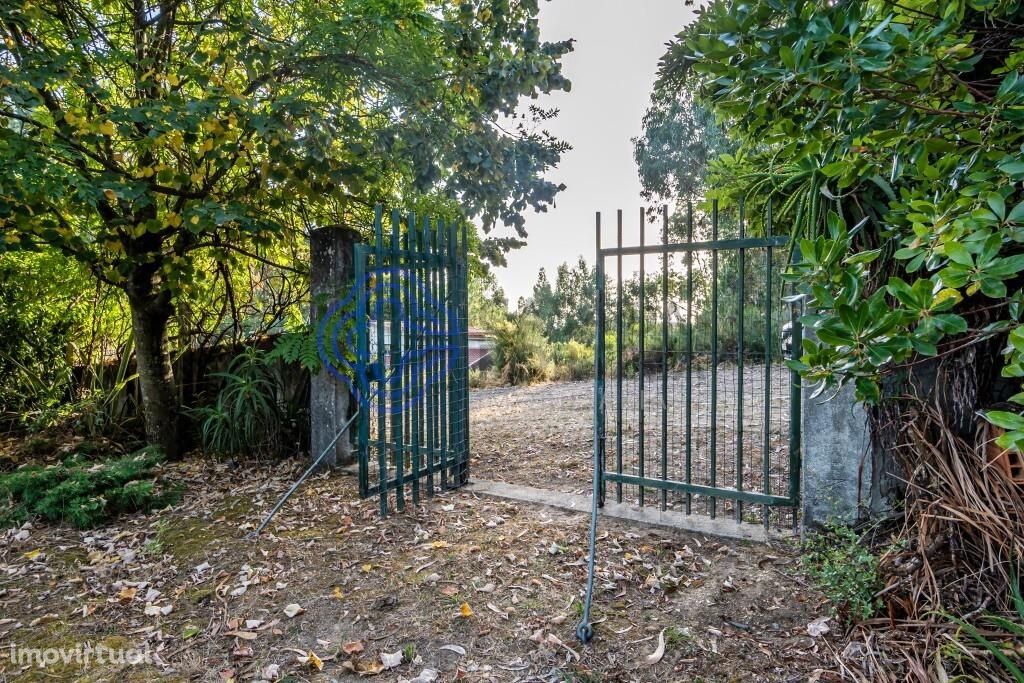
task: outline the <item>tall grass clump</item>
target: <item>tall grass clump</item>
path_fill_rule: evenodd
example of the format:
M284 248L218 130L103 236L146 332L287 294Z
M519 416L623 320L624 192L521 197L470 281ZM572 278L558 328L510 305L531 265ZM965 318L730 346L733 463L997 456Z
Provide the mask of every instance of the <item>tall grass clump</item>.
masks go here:
M534 383L548 379L550 375L550 346L543 334L543 326L540 320L534 316L526 314L519 314L496 324L492 330L495 341L495 363L501 375L503 382L514 386Z

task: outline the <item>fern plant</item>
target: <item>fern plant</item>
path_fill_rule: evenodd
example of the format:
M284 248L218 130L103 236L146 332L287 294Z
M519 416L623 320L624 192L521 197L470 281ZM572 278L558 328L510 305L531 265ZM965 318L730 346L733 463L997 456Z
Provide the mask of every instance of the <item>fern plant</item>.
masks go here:
M273 349L267 355L267 360L280 359L287 363L298 363L305 369L315 375L321 368L321 362L315 330L307 328L299 331L283 333L277 340Z
M0 477L0 528L15 525L35 516L59 523L67 522L79 528L94 527L124 513L153 510L176 502L180 496L179 488L166 486L155 477L165 457L155 448L146 448L128 456L96 462L76 453L59 464L44 467L39 465L26 466Z

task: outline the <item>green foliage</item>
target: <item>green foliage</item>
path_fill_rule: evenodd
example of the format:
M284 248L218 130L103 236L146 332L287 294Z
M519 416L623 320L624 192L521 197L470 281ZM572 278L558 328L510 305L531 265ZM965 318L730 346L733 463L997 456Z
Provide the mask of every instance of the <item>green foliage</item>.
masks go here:
M716 158L735 150L737 144L729 139L712 111L700 102L687 90L676 91L656 90L643 120L643 135L633 139L634 154L645 198L652 200L663 199L677 202L698 201L706 196L708 168Z
M308 327L300 331L284 333L278 337L273 350L268 353L266 357L267 362L278 358L287 363L296 363L311 373L316 374L321 370L321 362L315 330Z
M268 355L258 349L248 348L232 360L227 372L214 374L223 381L213 405L195 408L191 411L200 421L200 435L203 446L207 452L223 456L246 455L262 456L279 453L283 443L283 433L286 422L280 398L282 393L279 378L268 360Z
M205 275L196 269L192 253L206 249L225 254L248 243L258 247L287 230L293 211L313 218L315 223L341 222L349 199L381 199L399 183L416 193L440 187L489 227L498 221L522 229L521 209L549 204L559 188L541 176L558 158L565 145L527 128L510 135L489 123L493 114L514 112L520 97L569 87L558 62L572 44L540 42L536 4L496 0L478 3L443 2L429 9L421 2L362 0L337 4L314 2L162 2L153 6L151 20L133 22L101 0L77 0L72 3L5 5L0 23L10 58L0 68L6 85L0 148L4 157L0 211L7 249L52 243L88 264L102 279L122 284L144 263L163 275L160 285L180 292Z
M531 298L520 303L520 310L535 316L543 323L545 337L552 342L559 343L573 340L585 344L592 344L594 339L594 303L596 299L596 268L588 265L584 257L579 257L576 266L571 268L567 262L558 266L554 286L550 283L544 268L540 270Z
M804 568L833 605L841 618L855 622L871 618L882 604L875 596L882 584L878 558L862 542L857 533L848 527L837 524L829 524L821 533L811 536L804 547L802 561Z
M70 389L72 355L70 346L84 324L85 312L80 304L81 288L87 281L79 266L52 252L35 254L8 254L0 256L0 421L29 426L68 397Z
M491 329L500 322L506 319L508 314L508 303L503 289L499 286L493 272L475 272L471 270L468 282L469 318L469 326L484 329Z
M798 369L825 389L853 382L861 400L878 401L880 380L909 358L940 355L1017 329L1020 324L1020 283L1024 267L1024 166L1019 155L1024 138L1024 12L1019 3L923 0L907 6L882 0L852 3L786 0L714 0L676 40L663 59L659 90L696 90L742 144L735 159L724 159L720 177L736 179L732 187L739 194L754 191L789 206L788 218L806 264L794 271L793 285L812 313L804 322L818 338L806 341ZM1024 344L1013 343L1007 347L1004 375L1020 378ZM999 414L990 418L1013 426L1001 443L1019 448L1024 444L1024 423Z
M574 340L562 343L552 344L551 357L553 365L552 374L554 379L581 380L591 378L594 374L595 352L593 346L582 344Z
M0 527L12 526L36 515L59 524L66 522L80 528L90 528L106 522L120 514L156 509L177 501L179 492L160 483L156 478L159 465L164 461L160 451L147 448L125 457L95 462L81 455L71 456L61 464L46 466L30 465L0 476Z
M541 322L536 317L526 314L518 314L500 323L491 331L495 340L495 364L499 371L504 382L515 386L546 380L550 373L549 361L550 347L543 334Z
M129 390L129 384L138 378L138 373L132 372L131 363L134 338L130 336L125 344L119 348L117 364L99 363L83 368L84 375L77 400L65 406L64 411L71 419L76 431L93 437L102 435L122 438L130 433L138 415L137 401Z

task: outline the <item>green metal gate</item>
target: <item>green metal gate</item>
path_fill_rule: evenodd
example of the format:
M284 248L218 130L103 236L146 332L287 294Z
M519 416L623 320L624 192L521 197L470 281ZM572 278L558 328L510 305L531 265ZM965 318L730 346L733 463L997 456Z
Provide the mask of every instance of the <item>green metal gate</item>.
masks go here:
M409 495L414 504L435 491L456 488L468 482L469 448L467 233L465 225L391 212L389 234L385 234L382 209L376 208L373 244L355 245L355 281L364 287L362 295L356 297L356 389L359 407L357 440L360 496L378 496L382 516L388 514L390 493L394 491L393 506L401 512Z
M781 278L789 256L789 237L773 234L770 204L749 225L742 206L723 213L715 201L708 212L695 212L691 206L670 219L667 208L654 217L640 210L638 246L623 246L623 212L618 213L616 246L601 247L601 214L597 215L597 265L595 422L594 438L599 472L599 504L611 493L616 502L710 515L730 514L737 520L777 527L795 525L800 481L799 380L784 364L789 352L800 348L801 328L791 304L783 300ZM645 242L645 225L661 223L661 244Z

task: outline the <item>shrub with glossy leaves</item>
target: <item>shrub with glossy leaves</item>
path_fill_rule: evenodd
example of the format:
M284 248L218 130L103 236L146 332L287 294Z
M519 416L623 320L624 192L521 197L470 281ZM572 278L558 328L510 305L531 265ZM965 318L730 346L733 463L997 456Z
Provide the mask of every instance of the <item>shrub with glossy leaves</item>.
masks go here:
M812 313L803 322L815 334L806 340L797 369L826 389L853 382L861 400L876 402L883 378L911 358L948 355L986 340L1000 340L1021 325L1021 285L1024 280L1024 74L1024 8L1016 1L940 0L841 2L790 0L717 0L702 9L693 25L681 32L663 59L659 89L695 89L742 143L736 155L720 159L716 177L735 194L753 193L750 206L774 199L777 223L791 228L804 262L791 277L799 297ZM1009 430L1000 440L1003 446L1024 446L1024 421L1008 414L989 417ZM1024 345L1015 331L1006 350L1005 376L1020 377Z

